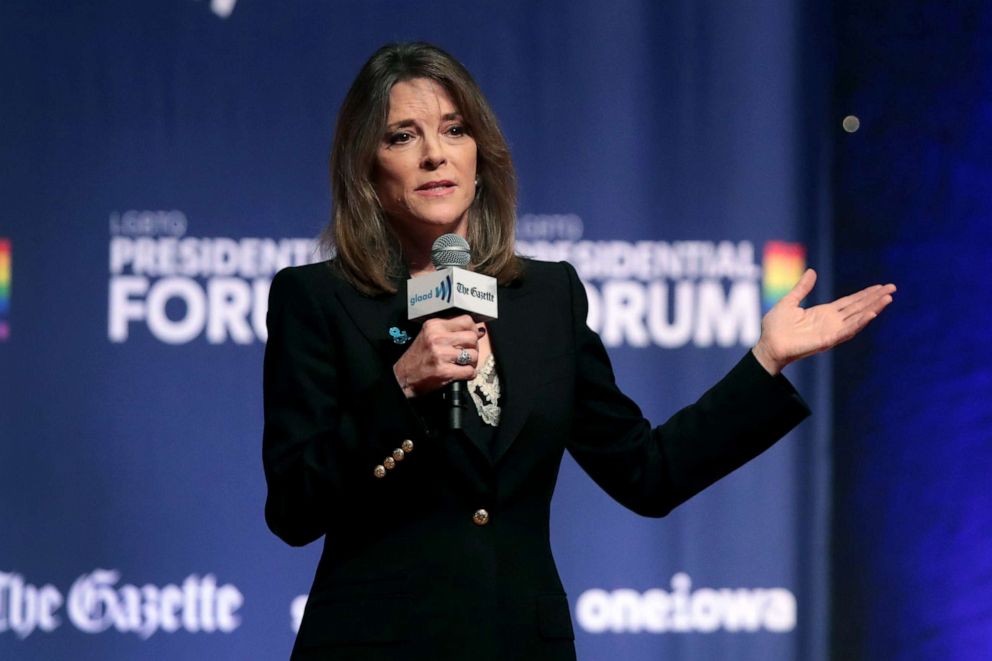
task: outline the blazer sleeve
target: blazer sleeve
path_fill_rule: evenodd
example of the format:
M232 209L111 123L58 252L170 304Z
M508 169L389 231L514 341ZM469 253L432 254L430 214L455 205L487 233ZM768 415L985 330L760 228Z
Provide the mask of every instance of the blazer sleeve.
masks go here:
M577 372L573 428L568 449L582 468L617 501L637 513L647 516L661 516L767 449L808 415L809 409L787 379L780 374L774 377L762 368L750 351L715 385L694 403L680 410L662 425L653 429L634 402L618 389L609 359L600 337L586 325L588 306L585 290L573 267L566 263L571 292Z
M327 533L335 519L349 514L357 501L372 506L390 486L373 476L373 469L404 439L423 427L390 372L371 366L364 372L372 375L358 386L344 376L344 361L357 353L336 332L326 313L334 291L317 287L314 272L293 268L278 272L271 283L267 318L268 336L264 360L263 393L264 406L263 463L268 491L265 508L266 521L271 530L290 545L304 545Z

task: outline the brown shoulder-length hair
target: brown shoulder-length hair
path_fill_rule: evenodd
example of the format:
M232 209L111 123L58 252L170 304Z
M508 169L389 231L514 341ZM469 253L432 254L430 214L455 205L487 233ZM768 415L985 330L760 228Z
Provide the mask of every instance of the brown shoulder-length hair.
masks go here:
M477 147L477 195L469 210L468 235L474 270L495 277L502 284L512 281L520 274L521 264L514 251L515 235L516 180L509 149L493 112L478 86L464 66L444 51L428 43L398 43L383 46L365 63L348 91L338 115L331 157L331 177L333 204L332 220L321 235L320 244L327 252L336 252L338 265L345 277L360 290L371 295L397 291L396 282L406 274L399 246L387 223L373 185L373 175L377 150L382 141L388 116L390 90L397 82L420 78L436 81L444 88L461 114L467 131L475 140Z

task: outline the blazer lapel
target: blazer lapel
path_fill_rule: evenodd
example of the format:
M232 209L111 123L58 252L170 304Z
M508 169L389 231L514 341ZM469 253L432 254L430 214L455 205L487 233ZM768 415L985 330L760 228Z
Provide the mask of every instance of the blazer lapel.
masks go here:
M406 285L401 283L396 294L388 294L372 297L366 296L348 287L337 288L337 295L339 300L357 327L375 348L385 366L392 366L408 347L420 329L420 324L408 321L407 316L405 295Z
M498 319L488 323L493 351L498 368L503 396L500 404L502 412L499 426L490 451L493 463L499 462L519 433L528 416L535 401L534 382L534 362L535 340L528 331L532 326L529 317L531 313L523 299L531 292L527 286L500 287L498 294Z

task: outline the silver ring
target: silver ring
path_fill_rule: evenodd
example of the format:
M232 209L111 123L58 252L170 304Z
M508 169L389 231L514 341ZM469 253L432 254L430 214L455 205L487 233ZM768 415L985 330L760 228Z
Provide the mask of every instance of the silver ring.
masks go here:
M456 365L463 366L470 364L471 357L468 349L462 349L455 361Z

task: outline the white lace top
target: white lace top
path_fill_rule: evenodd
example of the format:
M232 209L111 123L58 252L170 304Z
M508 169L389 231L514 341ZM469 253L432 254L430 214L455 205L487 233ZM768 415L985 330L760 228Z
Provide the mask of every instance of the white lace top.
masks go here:
M499 405L501 390L494 357L491 353L475 377L468 382L468 389L477 410L480 418L485 424L496 427L499 423L501 409Z

